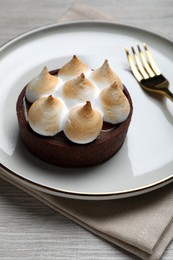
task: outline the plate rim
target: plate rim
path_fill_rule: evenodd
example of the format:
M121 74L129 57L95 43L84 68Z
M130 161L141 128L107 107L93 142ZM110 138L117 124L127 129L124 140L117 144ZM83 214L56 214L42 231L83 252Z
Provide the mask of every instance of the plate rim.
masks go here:
M163 33L155 31L153 33L152 29L146 28L147 27L140 28L142 27L132 24L128 24L124 22L123 23L119 22L108 21L100 19L93 20L85 19L86 20L66 21L51 23L49 23L45 25L36 27L37 28L30 29L25 31L25 32L18 34L5 42L1 45L0 46L0 52L7 47L17 41L25 37L47 29L58 27L71 25L88 24L101 24L114 26L118 26L127 27L133 29L139 30L156 36L168 41L168 42L173 43L173 39L169 38L168 36Z
M11 179L12 178L22 184L31 188L33 188L41 192L44 192L49 194L52 195L70 198L76 199L95 200L104 200L117 199L121 199L129 197L131 197L144 194L155 190L169 184L173 182L173 175L147 185L144 185L139 188L130 189L122 191L111 192L93 193L80 192L68 191L64 189L57 189L49 187L46 186L35 182L25 178L19 175L6 167L0 163L0 169L1 169L9 175Z
M149 184L134 188L121 191L109 192L99 192L95 193L79 192L62 189L53 188L36 182L28 179L7 168L4 164L0 162L0 170L7 172L10 176L10 178L13 178L26 186L28 186L37 190L51 194L64 197L68 197L76 199L89 199L96 200L113 199L126 198L146 193L159 188L173 182L173 174L158 181L153 182ZM87 25L92 24L100 26L102 24L108 26L118 26L125 27L129 28L133 30L138 30L143 32L148 33L167 41L173 45L173 40L169 38L163 34L155 32L151 30L128 24L124 23L119 23L110 21L98 20L78 20L76 21L69 21L53 23L32 29L18 35L6 42L0 46L0 54L5 49L17 42L29 36L46 30L66 26L76 26Z

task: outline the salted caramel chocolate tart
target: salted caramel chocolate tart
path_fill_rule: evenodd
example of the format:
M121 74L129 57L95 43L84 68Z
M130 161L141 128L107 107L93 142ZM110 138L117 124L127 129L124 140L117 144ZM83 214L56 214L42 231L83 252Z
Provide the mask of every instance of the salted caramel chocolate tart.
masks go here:
M74 55L72 60L59 69L49 72L46 68L35 78L28 83L21 92L18 98L16 108L21 139L28 150L35 156L51 164L66 167L84 167L93 166L104 162L117 153L124 143L131 120L133 110L132 101L129 92L109 67L106 60L100 69L95 70L91 70Z

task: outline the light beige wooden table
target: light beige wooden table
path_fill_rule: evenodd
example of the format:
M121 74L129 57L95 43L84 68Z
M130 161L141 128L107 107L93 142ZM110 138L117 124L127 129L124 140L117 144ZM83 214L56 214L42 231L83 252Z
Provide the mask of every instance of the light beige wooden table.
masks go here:
M138 259L95 236L69 220L53 211L35 199L0 179L0 260L19 260L28 259L36 260L40 259L51 260L57 259L64 260L101 260ZM1 45L15 36L33 28L63 20L65 15L66 19L71 19L82 18L81 10L86 9L86 17L94 17L94 12L87 8L94 8L98 18L102 18L104 13L105 19L111 19L117 22L140 26L165 35L173 40L173 0L120 0L84 0L82 1L72 0L0 0L0 45ZM164 254L163 259L173 259L173 241Z

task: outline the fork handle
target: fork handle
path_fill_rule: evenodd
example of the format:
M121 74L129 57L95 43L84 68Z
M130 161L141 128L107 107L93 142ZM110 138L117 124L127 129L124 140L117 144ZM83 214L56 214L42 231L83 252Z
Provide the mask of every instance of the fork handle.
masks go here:
M155 92L159 93L167 97L173 102L173 94L168 88L169 83L168 82L166 78L161 74L160 75L152 77L148 79L147 78L147 83L145 79L142 79L141 82L142 86L147 89L151 91L154 90L155 90Z
M166 89L161 90L163 94L167 97L173 102L173 94L168 88Z

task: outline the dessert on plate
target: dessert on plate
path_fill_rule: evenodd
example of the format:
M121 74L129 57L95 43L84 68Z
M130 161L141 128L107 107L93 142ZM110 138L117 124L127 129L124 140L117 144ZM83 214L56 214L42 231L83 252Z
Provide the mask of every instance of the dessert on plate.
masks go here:
M71 167L83 167L92 166L103 162L107 160L117 153L123 144L126 136L131 119L133 110L131 97L128 91L119 78L111 68L107 60L105 60L102 66L94 70L89 67L75 55L72 59L60 68L49 72L45 66L40 74L34 77L22 90L18 98L16 107L17 115L21 138L27 149L34 155L47 162L58 166Z

